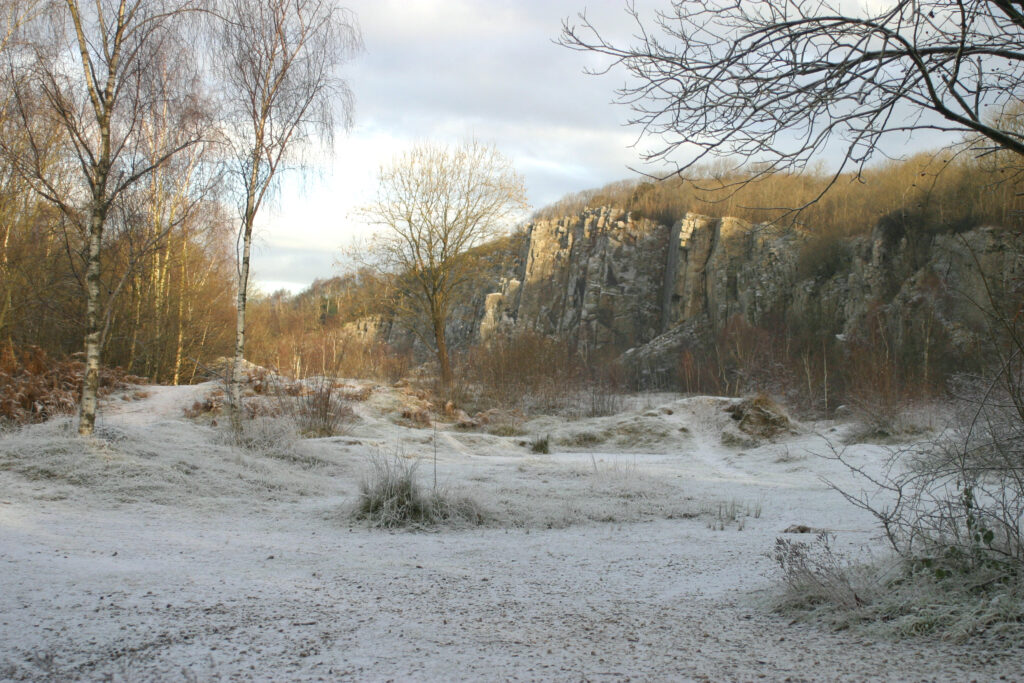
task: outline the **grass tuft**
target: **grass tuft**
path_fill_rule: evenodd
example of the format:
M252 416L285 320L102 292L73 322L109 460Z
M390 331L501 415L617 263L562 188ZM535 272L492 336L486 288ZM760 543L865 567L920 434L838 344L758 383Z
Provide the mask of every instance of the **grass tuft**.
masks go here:
M1019 582L994 573L987 578L978 572L940 573L929 567L910 565L900 559L887 563L856 563L834 549L832 535L822 531L812 543L779 538L771 556L782 572L784 590L774 605L779 612L795 613L802 619L824 623L837 630L856 628L885 637L933 636L957 642L972 641L1010 649L1024 646L1024 588Z
M486 523L486 515L482 507L471 498L453 493L444 488L427 488L422 485L418 476L418 461L404 457L400 454L378 454L370 458L368 469L359 486L359 496L353 515L354 519L367 521L370 526L381 528L426 528L443 525L458 526L476 526Z
M550 454L550 435L546 435L542 437L539 436L533 439L530 444L530 448L531 452L541 454Z

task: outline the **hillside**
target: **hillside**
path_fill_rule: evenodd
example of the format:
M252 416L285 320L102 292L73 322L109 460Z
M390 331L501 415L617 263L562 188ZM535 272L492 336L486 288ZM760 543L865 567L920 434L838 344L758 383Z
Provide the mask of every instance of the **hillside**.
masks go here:
M468 359L478 366L496 346L536 344L525 337L538 336L563 344L562 360L544 358L631 388L662 388L730 395L766 391L812 414L828 414L846 404L893 404L944 394L952 372L979 371L984 352L995 354L1000 319L1013 319L1024 271L1024 240L1019 229L1021 200L1013 182L1002 180L1003 166L939 152L878 166L859 176L842 176L822 198L814 199L830 178L822 173L780 174L754 180L710 174L701 181L622 182L567 197L544 210L506 239L478 248L474 255L485 263L480 277L464 289L446 330L456 361L477 381ZM430 359L431 336L422 322L395 301L402 289L366 269L316 284L295 298L256 304L252 357L258 363L295 370L324 363L324 339L349 358L344 373L395 377L394 360L407 369ZM754 209L750 206L797 206L810 201L801 211Z

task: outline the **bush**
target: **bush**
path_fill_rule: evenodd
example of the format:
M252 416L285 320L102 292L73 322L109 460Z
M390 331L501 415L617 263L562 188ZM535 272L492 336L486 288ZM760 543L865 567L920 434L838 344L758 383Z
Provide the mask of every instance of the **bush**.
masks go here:
M77 410L85 364L77 360L59 360L50 356L41 347L31 346L19 348L9 343L0 347L0 421L22 424L43 422L53 416L73 414ZM129 383L144 383L144 379L128 375L116 368L100 368L100 396L108 395L114 390L126 388Z
M481 407L499 407L526 411L557 412L564 409L569 388L578 385L581 369L573 360L568 344L531 331L524 331L511 335L498 337L468 350L456 367L459 384L472 385L477 400L487 405Z
M866 494L855 495L838 489L851 503L871 513L877 519L894 551L910 565L931 569L939 579L956 574L986 575L985 582L1024 582L1024 438L1024 423L1011 402L1001 403L987 386L984 403L961 429L955 430L929 448L906 449L892 453L882 476L872 478L837 452L834 457L875 486L892 502L882 507Z
M550 435L546 435L542 437L537 437L533 439L530 445L530 449L532 453L546 454L550 454Z
M601 381L590 381L585 390L585 400L584 417L602 417L615 415L621 412L624 406L622 394L611 382Z
M973 640L990 641L998 648L1019 647L1024 641L1024 591L1021 583L1000 581L987 572L948 573L935 571L934 566L904 562L902 558L887 565L854 563L833 549L831 535L823 532L811 543L779 538L771 556L782 573L785 591L776 604L777 610L802 612L806 616L818 619L837 629L856 627L876 632L880 635L901 637L931 635L957 641Z
M978 307L992 323L988 355L993 361L990 370L978 376L960 376L952 387L961 411L957 428L948 430L934 443L924 443L892 452L876 476L836 451L833 457L877 490L855 494L834 485L847 500L876 518L898 561L898 576L888 582L861 618L888 624L902 634L933 632L956 638L997 637L1002 641L1024 642L1024 397L1024 321L1020 314L1020 283L1012 283L1006 293L986 278L988 301ZM849 581L833 579L842 576L825 536L816 556L808 548L781 541L775 554L788 583L806 593L824 595L843 610L862 605L864 595L849 591Z
M481 507L472 499L454 494L442 488L423 489L418 477L418 461L406 458L399 454L388 455L378 454L370 459L367 472L359 486L359 496L353 515L355 519L367 521L371 526L381 528L395 528L402 527L425 528L440 525L482 525L487 519Z
M328 437L346 432L347 426L355 417L354 411L336 390L334 379L319 377L308 381L305 390L297 396L296 419L299 430L303 436L314 437Z
M852 243L842 235L825 233L814 236L804 244L800 251L796 266L796 281L811 280L823 282L828 280L836 275L848 272L854 256Z
M786 538L778 537L771 556L781 571L786 588L786 593L781 604L787 607L807 607L826 603L845 609L852 609L862 606L873 594L867 584L857 585L857 576L853 565L833 550L834 536L822 530L812 543L791 540Z
M251 452L272 457L294 458L300 435L297 433L294 421L288 417L265 415L248 416L241 423L240 431L233 430L225 420L226 443Z
M609 358L587 358L573 351L569 341L546 336L530 330L524 330L508 335L501 335L468 350L456 365L458 375L456 383L462 387L461 402L475 401L478 409L501 408L518 410L528 414L564 414L574 416L604 416L620 412L622 408L621 390L624 381L614 360Z

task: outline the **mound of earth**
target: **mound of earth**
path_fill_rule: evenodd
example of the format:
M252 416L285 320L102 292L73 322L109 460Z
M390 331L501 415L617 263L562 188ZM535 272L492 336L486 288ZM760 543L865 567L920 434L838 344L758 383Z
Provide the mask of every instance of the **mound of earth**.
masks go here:
M768 397L762 395L750 398L746 398L729 406L724 409L737 424L738 429L747 435L761 439L772 439L784 434L796 434L799 432L783 407Z

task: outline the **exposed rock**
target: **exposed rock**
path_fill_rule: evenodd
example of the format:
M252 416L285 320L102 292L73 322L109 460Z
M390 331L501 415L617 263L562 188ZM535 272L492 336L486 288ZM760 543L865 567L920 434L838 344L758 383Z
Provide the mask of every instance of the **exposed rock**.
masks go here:
M669 385L678 375L687 349L712 350L717 335L734 319L750 325L783 325L851 341L884 323L905 348L940 340L955 353L967 353L983 339L986 319L975 303L989 300L980 270L993 276L996 285L1012 292L1024 279L1024 235L986 227L951 235L916 224L904 214L882 220L872 234L837 243L841 258L824 263L800 263L808 235L795 230L779 230L730 218L719 219L692 214L667 227L613 208L599 208L556 220L538 220L509 243L503 276L495 266L495 291L479 290L459 307L448 326L450 345L454 348L522 329L565 338L583 353L601 349L617 352L635 379L648 385ZM356 332L396 343L400 334L389 321L362 321Z
M782 320L843 339L862 333L868 315L881 315L895 331L898 344L916 344L918 339L946 339L957 350L964 353L977 344L985 322L976 302L988 300L981 270L1010 288L1024 280L1024 239L1019 233L983 227L959 234L942 234L904 226L905 216L882 221L870 236L850 239L840 245L846 257L831 270L820 266L813 274L798 275L798 264L807 236L796 231L773 229L730 218L718 219L689 214L670 228L631 218L628 213L604 207L555 221L539 221L528 228L524 253L513 276L503 280L499 291L487 296L479 332L483 340L500 331L526 329L564 337L588 350L612 347L640 382L663 386L668 378L677 376L684 349L710 348L717 333L734 317L754 326Z
M473 429L479 426L480 422L470 417L464 410L457 409L454 416L456 427L462 429Z
M610 347L623 349L647 342L661 331L662 321L658 293L662 289L666 262L664 257L669 229L646 220L633 222L627 213L611 209L601 209L554 221L540 221L528 227L525 254L514 277L503 281L500 291L487 297L479 335L484 340L499 330L530 329L544 334L564 336L584 348Z

